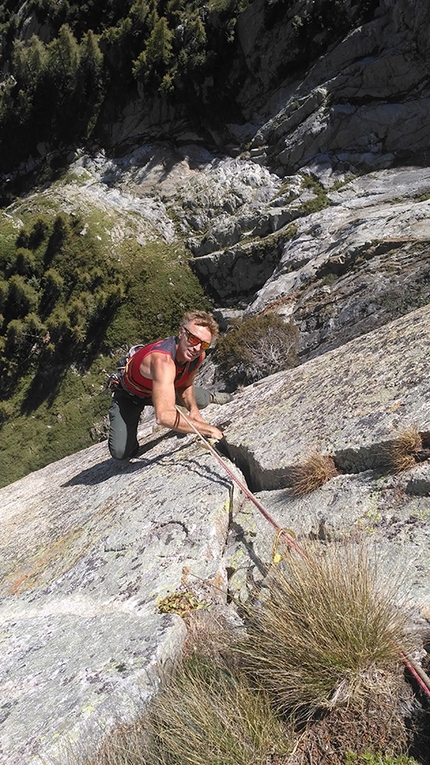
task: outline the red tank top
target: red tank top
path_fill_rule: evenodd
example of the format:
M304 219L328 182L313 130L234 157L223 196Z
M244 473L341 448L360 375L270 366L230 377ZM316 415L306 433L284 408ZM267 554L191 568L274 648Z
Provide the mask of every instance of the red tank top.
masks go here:
M200 366L203 360L203 353L196 359L183 365L179 365L175 360L177 339L173 336L165 339L156 341L140 348L128 359L124 370L122 379L123 387L130 393L145 398L151 398L153 381L141 375L139 370L143 359L152 352L161 353L170 356L176 365L176 372L174 383L175 388L186 386L191 376Z

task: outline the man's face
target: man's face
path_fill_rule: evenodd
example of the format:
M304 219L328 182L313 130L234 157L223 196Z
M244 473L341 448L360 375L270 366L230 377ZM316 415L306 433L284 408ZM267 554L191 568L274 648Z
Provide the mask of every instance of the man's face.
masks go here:
M177 357L179 361L191 361L200 356L201 352L207 348L213 338L209 328L198 325L193 321L189 321L185 327L181 327L179 335L179 339ZM202 342L204 346L202 349Z

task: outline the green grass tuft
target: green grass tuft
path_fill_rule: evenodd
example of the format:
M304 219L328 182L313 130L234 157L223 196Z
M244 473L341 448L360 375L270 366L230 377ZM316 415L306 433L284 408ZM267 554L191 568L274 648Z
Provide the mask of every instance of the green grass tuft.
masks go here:
M347 753L345 765L418 765L416 760L407 756L401 756L397 757L387 756L382 753L373 753L368 751L361 754L351 753L353 752Z

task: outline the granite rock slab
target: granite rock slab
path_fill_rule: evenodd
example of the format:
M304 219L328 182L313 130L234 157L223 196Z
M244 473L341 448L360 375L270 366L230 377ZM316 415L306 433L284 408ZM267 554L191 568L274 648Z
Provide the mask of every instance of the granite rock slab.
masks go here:
M217 416L218 423L229 422L225 431L227 441L226 452L246 476L253 491L290 487L294 468L302 463L314 452L331 455L340 473L357 473L386 466L387 450L405 429L416 428L427 444L430 430L430 380L428 374L428 362L430 351L430 307L426 306L395 321L292 369L277 373L239 391Z
M202 605L209 602L226 602L226 575L222 560L231 509L231 485L208 453L190 437L143 432L141 456L124 465L109 458L106 442L54 463L1 490L0 617L0 762L16 765L46 761L64 764L65 747L79 747L91 728L94 742L116 722L131 718L154 693L160 671L180 653L186 632L183 620L176 613L160 613L158 605L163 598L178 591L195 593Z

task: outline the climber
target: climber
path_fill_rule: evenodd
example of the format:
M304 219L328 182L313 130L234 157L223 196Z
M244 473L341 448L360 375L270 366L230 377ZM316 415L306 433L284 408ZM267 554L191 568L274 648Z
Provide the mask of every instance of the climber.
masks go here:
M175 407L176 403L187 408L190 421L202 435L217 440L223 437L222 431L204 420L199 410L212 403L225 403L232 398L229 394L211 391L193 385L195 377L205 357L205 352L219 333L218 326L212 315L202 311L193 311L185 314L180 324L178 336L156 341L147 345L132 348L119 373L111 376L114 382L109 417L110 423L108 445L112 457L119 460L127 460L138 454L137 430L141 413L146 405L153 405L158 424L182 433L194 432Z

